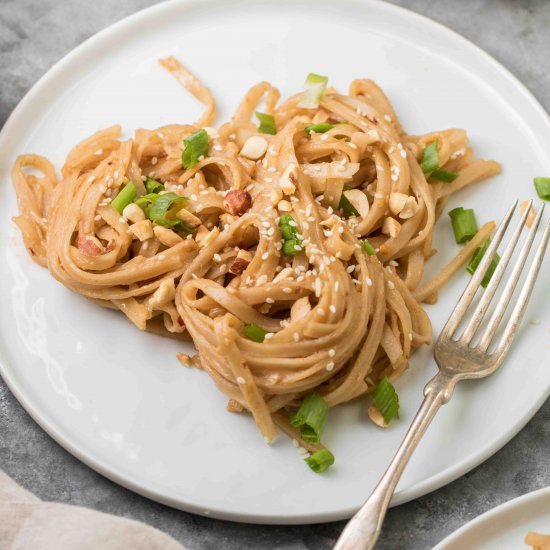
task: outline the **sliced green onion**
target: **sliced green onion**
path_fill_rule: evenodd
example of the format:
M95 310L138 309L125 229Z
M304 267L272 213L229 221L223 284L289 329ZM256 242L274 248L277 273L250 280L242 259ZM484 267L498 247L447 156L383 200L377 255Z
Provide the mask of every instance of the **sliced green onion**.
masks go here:
M327 122L323 122L318 124L306 126L305 130L308 134L317 133L324 133L334 128L334 125Z
M373 393L373 397L374 403L384 418L384 419L388 424L392 419L399 418L399 400L395 389L386 376L379 383Z
M151 178L147 177L145 180L145 186L148 193L158 193L161 191L165 190L165 189L164 185L160 182Z
M123 209L135 200L137 196L137 190L133 182L129 181L120 191L114 199L112 200L111 205L117 212L122 213Z
M156 193L149 193L147 194L142 196L138 198L134 201L134 203L142 208L145 212L147 215L148 207L154 202L155 202L159 195Z
M310 109L313 108L317 108L322 97L326 89L328 81L328 77L323 76L311 73L307 77L305 83L305 89L298 104L299 107Z
M291 424L295 427L299 427L301 431L301 436L305 441L316 444L320 443L320 439L328 413L329 408L326 402L322 396L316 393L310 393L305 396L299 409L294 414L291 419Z
M470 262L467 267L468 272L473 275L483 258L490 244L490 239L487 239L482 247L478 248L474 253ZM482 288L486 288L490 281L493 274L496 269L500 260L500 256L496 253L488 268L481 283Z
M448 213L451 219L452 226L454 233L456 242L459 244L463 244L472 239L478 233L478 227L473 209L464 209L463 207L459 207L452 210Z
M441 169L439 162L438 147L438 140L436 139L422 151L421 166L423 171L427 177L448 183L452 182L457 178L459 174L455 172L448 171Z
M344 186L344 190L341 195L338 207L340 209L348 216L357 216L360 214L357 210L353 205L347 198L343 192L348 189Z
M539 197L543 200L550 201L550 178L546 177L535 177L534 182L535 188Z
M259 112L255 112L256 116L259 120L260 124L258 129L260 133L274 135L277 133L275 123L275 118L271 115Z
M460 175L456 172L446 171L442 169L435 169L430 175L431 178L448 183L452 182Z
M304 459L310 468L316 473L322 473L328 469L335 461L334 456L328 449L324 448L317 451L310 456Z
M438 147L438 141L437 139L433 142L422 151L421 166L424 173L430 173L440 168L439 164Z
M286 213L279 217L279 225L283 242L282 250L285 255L290 256L298 254L301 250L300 248L301 240L298 235L296 223L290 214Z
M184 145L185 147L182 153L182 163L185 169L191 168L207 156L209 146L207 130L201 129L184 140Z
M283 254L287 256L291 256L296 255L301 252L301 241L297 239L284 240L282 250L283 250Z
M260 343L264 342L267 331L266 331L255 323L251 323L244 326L244 336L250 340Z
M147 213L148 217L154 222L161 226L172 227L182 225L182 221L175 217L176 212L180 210L186 202L186 198L173 193L164 193L156 198L149 207Z
M371 245L367 239L363 239L361 242L361 246L364 251L369 255L376 255L377 253L375 248Z

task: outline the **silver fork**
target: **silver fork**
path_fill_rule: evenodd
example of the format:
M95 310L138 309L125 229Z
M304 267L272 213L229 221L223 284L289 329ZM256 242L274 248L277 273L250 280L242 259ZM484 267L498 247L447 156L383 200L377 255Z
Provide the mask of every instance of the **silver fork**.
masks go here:
M524 267L542 217L544 205L540 207L508 280L477 345L471 346L472 340L477 331L494 296L520 237L532 204L530 201L486 289L462 334L455 340L456 334L509 225L517 205L516 200L500 224L483 258L436 342L433 354L440 371L428 383L424 390L424 399L401 445L375 489L366 502L349 522L337 542L333 550L371 550L379 537L385 515L396 486L407 463L417 445L439 408L450 400L457 382L464 379L485 377L494 372L502 363L517 331L543 260L550 235L550 221L545 227L542 238L514 308L494 351L488 351L502 320Z

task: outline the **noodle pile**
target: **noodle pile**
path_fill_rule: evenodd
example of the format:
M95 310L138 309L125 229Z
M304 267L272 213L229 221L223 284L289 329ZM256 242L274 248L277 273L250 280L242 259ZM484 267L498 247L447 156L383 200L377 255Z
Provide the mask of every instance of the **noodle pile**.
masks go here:
M62 284L104 306L121 310L138 328L192 338L199 355L180 359L205 370L228 399L228 411L249 410L266 442L272 442L278 427L295 437L284 413L314 389L331 407L369 393L385 375L392 381L406 369L413 351L431 340L431 323L419 303L435 301L438 290L488 236L495 225L488 222L434 281L420 287L425 262L435 253L432 244L434 225L451 193L500 171L497 162L475 159L463 129L449 129L418 136L406 134L384 92L372 80L353 80L347 96L328 88L316 109L299 107L300 93L279 104L279 91L265 81L251 88L229 122L214 130L215 104L211 93L175 59L160 61L206 108L195 125L172 124L153 130L138 129L133 139L123 140L118 125L98 132L70 150L59 179L50 161L37 155L21 155L14 164L13 177L20 213L15 219L30 255ZM116 211L110 203L127 182L133 182L139 195L146 195L145 178L163 183L166 191L188 198L178 216L193 226L193 232L159 226L132 209L134 221ZM460 174L452 183L428 181L419 164L423 149L438 139L440 166ZM187 170L182 165L183 141L203 127L208 135L208 154ZM300 243L294 255L283 255L279 217L290 213ZM251 118L262 100L265 112L275 117L276 135L260 133ZM243 328L252 323L267 331L263 343L245 337ZM359 215L345 216L339 207L343 191ZM322 133L307 133L306 126L329 122L332 128ZM370 256L361 245L365 237L377 253Z

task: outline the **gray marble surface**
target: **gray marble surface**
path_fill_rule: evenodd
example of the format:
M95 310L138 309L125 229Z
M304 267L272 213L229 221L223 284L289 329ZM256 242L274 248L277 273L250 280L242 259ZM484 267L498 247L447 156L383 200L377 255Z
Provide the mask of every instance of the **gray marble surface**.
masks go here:
M0 467L22 485L43 499L84 506L146 522L169 534L192 550L244 548L290 550L331 548L344 524L338 523L309 526L264 526L240 524L209 519L174 510L141 497L107 480L72 457L39 428L23 409L0 379ZM390 510L378 548L389 550L417 550L430 548L451 532L478 515L503 502L550 483L550 403L547 402L522 432L487 462L448 486L415 501ZM0 127L28 90L55 62L88 37L113 22L155 2L148 0L0 0ZM550 32L550 2L543 0L398 0L393 2L437 20L465 36L498 59L525 83L546 108L550 111Z

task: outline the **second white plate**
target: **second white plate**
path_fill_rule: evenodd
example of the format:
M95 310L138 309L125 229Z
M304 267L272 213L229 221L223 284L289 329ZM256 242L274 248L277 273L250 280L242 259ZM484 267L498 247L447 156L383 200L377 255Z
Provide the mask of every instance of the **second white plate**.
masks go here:
M401 420L384 432L367 421L363 404L357 403L331 411L325 441L337 457L335 468L320 477L310 471L285 437L271 448L264 444L249 416L225 413L225 400L204 373L179 367L174 355L184 347L177 342L140 332L117 313L104 310L63 288L44 270L32 264L10 219L17 209L9 183L11 163L23 151L49 156L59 167L71 146L99 128L120 122L129 137L136 128L195 120L200 108L157 64L158 57L174 54L211 88L219 103L219 121L227 120L249 86L264 79L280 86L283 96L301 89L305 75L311 71L329 75L331 84L343 90L357 77L374 77L389 95L405 127L413 134L453 126L467 128L478 155L503 161L503 175L458 195L449 205L474 207L479 221L499 219L514 199L533 197L532 176L550 174L550 125L544 112L522 85L483 52L442 26L391 5L371 1L201 0L164 3L120 22L85 43L52 69L19 105L0 135L0 183L2 194L0 225L0 359L2 375L20 402L49 434L88 465L119 483L149 497L188 511L241 521L298 523L334 520L350 516L370 492L397 447L422 398L422 387L436 370L428 347L415 354L410 370L396 383L402 406ZM394 503L404 502L435 489L468 471L503 446L531 417L550 392L548 330L550 323L548 266L547 262L526 317L540 319L540 326L525 325L504 367L488 380L459 386L452 402L442 410L421 443L398 488ZM437 335L468 278L465 272L445 289L438 304L428 309ZM432 272L457 253L446 215L436 228L438 255L429 265Z

